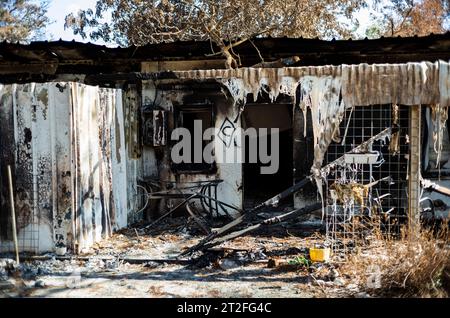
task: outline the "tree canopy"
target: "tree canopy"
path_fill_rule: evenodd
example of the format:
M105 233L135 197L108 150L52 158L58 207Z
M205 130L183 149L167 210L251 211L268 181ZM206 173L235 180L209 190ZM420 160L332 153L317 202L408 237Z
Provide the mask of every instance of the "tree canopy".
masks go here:
M391 0L377 3L376 8L379 12L378 16L373 15L373 21L371 25L367 30L366 35L371 38L383 36L425 36L431 33L438 34L447 31L446 24L448 19L450 10L450 0Z
M66 16L65 26L83 37L108 42L115 42L121 45L140 45L183 40L209 40L220 48L220 52L211 52L215 54L221 54L227 58L229 68L239 66L232 48L257 36L325 38L343 38L353 36L359 25L355 17L358 10L371 6L362 0L97 0L95 8L89 8ZM366 33L370 37L403 35L423 35L444 32L444 20L448 15L449 0L372 0L373 8L378 14L372 17L372 22Z
M25 42L39 36L50 21L46 15L49 1L45 0L38 1L26 0L0 0L0 40L2 41L6 40L12 42Z
M333 37L350 35L348 25L351 20L356 9L364 5L364 0L204 0L98 0L95 9L87 9L66 17L66 27L72 28L75 34L79 34L85 38L89 36L95 40L101 39L107 42L114 41L121 45L144 45L150 43L170 42L181 40L209 40L220 48L220 52L233 64L237 64L233 56L232 48L257 36L322 37ZM108 22L102 21L108 13L111 17Z

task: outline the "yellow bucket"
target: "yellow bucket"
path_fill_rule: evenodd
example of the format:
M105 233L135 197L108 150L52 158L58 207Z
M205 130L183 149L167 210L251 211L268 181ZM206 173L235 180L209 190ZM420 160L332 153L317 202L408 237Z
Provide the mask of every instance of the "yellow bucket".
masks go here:
M327 262L330 258L331 252L330 248L310 248L310 259L314 262Z

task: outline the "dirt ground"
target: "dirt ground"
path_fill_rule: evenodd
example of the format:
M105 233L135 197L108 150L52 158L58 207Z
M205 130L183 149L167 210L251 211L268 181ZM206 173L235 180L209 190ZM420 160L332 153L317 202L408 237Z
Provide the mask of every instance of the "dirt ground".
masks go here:
M199 297L251 297L255 298L276 297L371 297L344 276L339 275L338 264L328 264L314 263L308 267L291 262L297 257L307 257L308 248L321 240L320 236L298 237L286 231L285 235L271 236L264 235L246 236L224 244L210 252L194 257L194 261L187 259L175 262L175 257L187 247L194 245L203 236L193 236L183 231L176 233L165 232L148 234L130 229L122 232L84 252L83 259L68 256L61 260L50 254L44 256L48 259L30 259L17 266L13 261L2 258L3 268L0 274L0 297L153 297ZM276 261L271 269L268 263Z

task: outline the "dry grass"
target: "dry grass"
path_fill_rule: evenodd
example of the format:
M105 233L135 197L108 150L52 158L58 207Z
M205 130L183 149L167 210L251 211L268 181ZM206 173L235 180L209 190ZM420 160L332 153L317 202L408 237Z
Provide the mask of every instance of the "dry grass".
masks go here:
M435 231L424 229L413 237L403 234L401 239L393 240L377 235L369 247L350 256L345 264L340 267L342 273L351 277L362 289L379 296L404 297L450 297L450 254L448 228Z

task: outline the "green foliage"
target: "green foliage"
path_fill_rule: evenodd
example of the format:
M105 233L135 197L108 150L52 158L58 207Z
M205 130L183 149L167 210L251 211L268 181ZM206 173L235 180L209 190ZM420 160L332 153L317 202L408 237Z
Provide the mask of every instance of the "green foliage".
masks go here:
M374 39L379 38L384 34L382 25L378 24L372 24L367 28L365 32L365 36L370 39Z
M298 256L297 256L293 259L288 262L289 265L295 266L308 267L311 265L311 261L302 255Z
M12 42L26 42L39 37L49 22L47 15L48 1L46 0L35 1L29 0L0 0L0 41L6 40Z
M247 39L257 36L319 37L325 38L349 36L351 31L342 20L346 18L351 20L356 10L366 5L363 0L201 0L98 0L95 9L87 9L67 16L65 26L72 29L76 34L96 40L101 39L107 42L114 41L123 45L131 44L138 45L185 40L210 40L218 45L224 46L223 42L235 42L241 39Z

